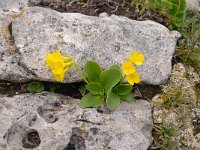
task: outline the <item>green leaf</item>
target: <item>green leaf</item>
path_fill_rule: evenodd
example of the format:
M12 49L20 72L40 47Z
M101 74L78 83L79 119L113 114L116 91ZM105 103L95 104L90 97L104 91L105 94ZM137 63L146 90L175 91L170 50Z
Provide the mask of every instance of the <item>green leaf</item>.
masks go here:
M185 11L186 9L186 0L179 0L179 11Z
M192 27L191 33L194 40L196 40L200 39L200 26L194 23L193 22Z
M102 86L97 82L93 82L89 83L87 86L86 84L86 89L90 91L91 94L98 95L98 94L103 95L104 94L104 90Z
M113 65L108 69L119 69L117 70L121 71L120 66L115 64Z
M179 21L183 21L181 22L185 21L185 19L186 11L178 11L177 16L176 14L176 18L179 18L181 20Z
M156 4L151 2L146 1L148 2L145 4L146 9L155 10L156 8Z
M80 104L81 109L82 108L95 107L96 108L102 105L104 99L102 98L104 98L103 95L93 95L90 93L87 94L81 99Z
M133 93L130 92L129 94L122 96L120 96L121 99L129 103L134 101L135 100L134 97Z
M108 108L112 110L118 108L120 104L120 97L117 95L111 92L109 92L107 97L106 101Z
M93 61L87 61L84 67L84 70L89 82L99 82L99 76L100 76L102 72L101 68L98 63L97 63Z
M188 28L189 25L193 23L196 19L196 17L192 17L188 18L188 17L184 20L183 25L183 27L186 28Z
M176 16L176 15L178 12L178 6L176 4L172 4L171 10L170 8L168 11L168 13L172 16Z
M175 134L175 128L170 128L162 127L162 133L163 135L167 135L171 137L172 136Z
M57 87L54 85L53 85L49 87L49 91L51 92L55 92L55 91Z
M114 93L118 95L126 95L130 93L132 89L132 85L126 84L121 84L117 85L114 89L113 92Z
M100 80L101 84L103 87L106 93L107 93L120 81L121 77L121 71L120 71L117 69L111 68L113 69L109 69L105 71L104 70L100 76Z
M120 72L121 76L120 83L123 83L124 81L123 75L122 75L120 66L115 64L113 65L108 69L118 69Z
M79 90L79 91L83 97L86 93L86 89L85 85L80 85Z
M167 9L172 9L172 3L168 1L162 1L162 5L161 8L163 6Z
M44 85L40 84L42 83L36 82L32 82L28 84L27 90L30 92L39 93L43 91L44 91Z
M179 1L181 0L167 0L168 1L176 5L179 5ZM163 1L164 0L162 0L162 1ZM166 1L166 0L165 0L165 1Z
M186 1L184 0L167 0L169 1L173 4L172 5L171 9L168 10L169 14L174 17L176 17L183 20L185 16L186 8Z

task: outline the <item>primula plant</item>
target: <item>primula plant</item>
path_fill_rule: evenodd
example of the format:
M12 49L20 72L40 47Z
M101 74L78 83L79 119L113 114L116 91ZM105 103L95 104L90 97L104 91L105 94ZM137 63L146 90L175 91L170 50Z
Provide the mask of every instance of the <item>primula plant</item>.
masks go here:
M56 50L56 51L46 56L46 66L50 68L56 81L60 81L60 82L64 80L65 73L72 67L76 67L77 71L80 76L86 83L85 88L87 89L88 93L82 98L79 105L83 108L93 107L97 108L101 106L104 102L107 104L108 108L112 110L117 108L120 104L120 101L123 100L127 102L132 102L134 99L133 95L131 91L134 84L140 82L140 77L136 70L134 65L141 65L144 60L144 56L137 51L135 51L131 54L129 59L124 62L121 67L118 65L114 65L109 68L103 71L101 67L97 62L91 60L87 61L83 69L85 73L83 73L74 59L70 57L65 57L61 55L60 51ZM124 83L125 78L129 83ZM122 67L122 72L121 70Z

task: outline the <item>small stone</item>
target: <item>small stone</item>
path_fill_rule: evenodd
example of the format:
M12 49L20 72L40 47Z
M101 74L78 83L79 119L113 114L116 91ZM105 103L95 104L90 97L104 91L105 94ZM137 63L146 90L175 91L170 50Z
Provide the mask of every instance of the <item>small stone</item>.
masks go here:
M171 112L169 113L165 116L164 120L167 126L178 126L180 122L179 123L179 118L178 114L175 113L175 112Z
M99 14L99 17L103 18L108 17L108 13L104 12L103 12Z
M161 124L163 121L163 111L160 109L156 107L154 107L153 110L153 117L154 123L156 123Z

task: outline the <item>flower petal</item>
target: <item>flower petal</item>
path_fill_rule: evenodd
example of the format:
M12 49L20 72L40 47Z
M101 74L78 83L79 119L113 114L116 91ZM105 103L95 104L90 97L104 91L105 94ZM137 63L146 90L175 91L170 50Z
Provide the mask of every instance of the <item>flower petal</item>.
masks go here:
M56 81L62 81L64 80L64 76L67 71L73 66L74 62L74 60L70 57L66 57L62 56L59 50L57 50L52 53L50 54L47 54L46 58L45 56L46 62L46 66L50 68Z
M122 64L122 69L125 75L128 75L135 72L135 68L131 61L128 60L126 61Z
M52 71L53 75L57 82L58 81L63 81L64 80L64 76L66 72L65 68L57 68L53 70Z
M139 53L138 51L134 51L130 56L130 61L136 64L137 65L141 65L143 63L144 59L144 55Z
M134 83L139 83L140 81L140 77L138 73L136 72L133 73L128 75L127 74L126 78L128 82L130 85L134 85Z

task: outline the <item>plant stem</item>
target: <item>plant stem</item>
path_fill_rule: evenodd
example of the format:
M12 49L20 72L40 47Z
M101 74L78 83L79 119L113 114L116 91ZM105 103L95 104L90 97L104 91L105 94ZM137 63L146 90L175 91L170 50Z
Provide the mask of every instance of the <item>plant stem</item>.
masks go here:
M83 80L88 84L89 84L89 83L85 77L84 76L82 72L76 62L74 62L74 64L78 73Z

